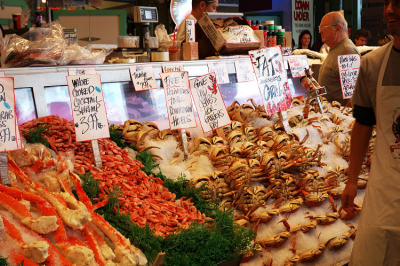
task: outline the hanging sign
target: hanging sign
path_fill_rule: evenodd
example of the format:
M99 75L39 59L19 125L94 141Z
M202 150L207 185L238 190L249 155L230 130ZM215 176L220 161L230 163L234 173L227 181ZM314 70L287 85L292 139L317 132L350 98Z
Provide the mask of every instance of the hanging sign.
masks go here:
M10 77L0 77L0 114L1 112L0 121L0 152L16 150L21 148L21 141L16 114L15 100L14 89L14 78Z
M195 42L195 20L193 19L186 19L186 42Z
M268 114L271 114L288 109L291 103L291 96L287 81L286 70L285 70L281 51L279 47L272 47L268 48L263 48L258 50L248 51L255 70L258 84L262 97L264 105Z
M216 79L215 73L209 73L209 74L190 80L190 87L192 95L194 100L201 124L203 132L208 132L213 130L230 124L231 122L219 89Z
M76 138L76 142L91 140L106 138L109 138L109 128L108 123L100 79L100 75L75 75L73 76L67 76L67 81L71 102L71 107L74 121Z
M225 63L209 63L208 66L210 74L212 72L216 73L216 77L218 84L223 84L230 83L229 78L227 67Z
M241 60L239 61L234 61L235 65L237 80L237 82L245 82L252 81L255 79L255 75L253 67L250 60Z
M291 7L292 13L292 19L291 17L292 25L292 39L297 41L299 38L299 36L303 30L309 30L310 32L314 32L313 4L314 0L292 0L292 9Z
M338 63L340 79L343 99L348 99L352 97L353 93L356 83L359 72L360 64L361 58L360 60L360 55L356 54L350 54L346 55L338 55Z
M161 78L163 85L165 95L170 127L172 129L170 130L189 128L197 127L196 126L195 118L189 88L188 71L179 71L181 72L176 72L160 73Z
M183 64L166 64L162 65L162 72L164 73L171 72L184 71L184 67Z
M307 76L306 75L305 69L307 69L309 68L308 64L307 57L306 55L295 55L293 56L288 56L283 60L287 61L288 64L291 72L292 77L295 78Z
M142 66L131 66L130 69L131 78L135 89L137 91L141 91L158 88L157 87L157 85L155 77L152 66L150 65L146 65Z

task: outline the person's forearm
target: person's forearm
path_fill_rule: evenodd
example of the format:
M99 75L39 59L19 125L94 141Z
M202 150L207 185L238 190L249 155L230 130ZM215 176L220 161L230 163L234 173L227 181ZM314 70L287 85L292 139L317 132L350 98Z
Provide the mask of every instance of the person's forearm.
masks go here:
M350 161L348 172L348 182L356 183L358 175L359 175L364 158L369 145L369 141L371 136L372 130L372 126L367 126L356 122L352 130L351 137Z

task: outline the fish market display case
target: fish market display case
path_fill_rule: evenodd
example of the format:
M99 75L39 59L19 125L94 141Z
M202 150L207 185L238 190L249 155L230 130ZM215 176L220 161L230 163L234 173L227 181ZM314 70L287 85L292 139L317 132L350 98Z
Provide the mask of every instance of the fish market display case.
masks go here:
M247 103L249 98L253 98L257 104L262 104L260 95L256 80L248 82L237 82L235 66L235 62L248 61L249 57L245 56L238 58L226 58L215 60L210 60L175 62L159 63L154 62L145 64L151 64L156 77L159 89L155 89L144 91L135 91L130 77L129 64L81 66L78 68L95 68L101 79L108 117L110 124L122 124L128 119L132 118L142 121L154 121L162 128L169 127L164 94L159 76L163 64L184 64L184 70L189 72L189 78L197 77L208 73L208 63L226 63L230 83L219 85L225 103L228 107L232 102L237 101L242 104ZM38 117L50 115L57 115L72 121L71 110L66 77L68 73L68 69L74 66L43 67L11 68L3 69L6 76L14 77L17 112L20 124ZM304 95L298 79L292 79L288 70L289 83L293 96Z

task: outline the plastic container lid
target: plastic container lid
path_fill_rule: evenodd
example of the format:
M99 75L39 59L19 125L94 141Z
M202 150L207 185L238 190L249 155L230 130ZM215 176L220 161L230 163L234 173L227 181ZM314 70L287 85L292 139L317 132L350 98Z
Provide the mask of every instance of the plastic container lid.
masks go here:
M268 31L273 31L274 29L274 25L268 25Z
M277 34L279 36L284 36L285 34L285 32L283 31L278 31Z
M265 23L267 25L273 25L274 23L274 21L272 20L266 20Z

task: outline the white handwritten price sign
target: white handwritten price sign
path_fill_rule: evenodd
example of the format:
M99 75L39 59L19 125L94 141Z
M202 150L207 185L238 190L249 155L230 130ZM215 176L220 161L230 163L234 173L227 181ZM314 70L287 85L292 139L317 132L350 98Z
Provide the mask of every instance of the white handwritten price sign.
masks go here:
M285 56L289 56L292 52L292 48L290 47L284 47L280 48L282 49L282 55Z
M284 65L281 50L279 47L271 47L257 50L249 51L249 54L255 70L258 84L262 97L264 105L268 114L271 114L288 109L291 103L291 96L287 81L286 71Z
M173 72L184 71L184 67L183 64L166 64L162 65L162 72L164 73Z
M237 82L245 82L252 81L255 79L255 75L253 67L250 60L241 60L239 61L234 61L235 65L237 80Z
M152 66L150 65L147 65L143 66L131 66L130 69L131 78L134 85L134 87L136 91L141 91L158 88L157 87L157 85L155 77Z
M16 150L21 148L21 141L16 114L15 102L14 87L14 79L11 77L0 77L0 114L1 112L0 121L0 152Z
M352 97L355 86L359 72L361 58L358 54L351 54L347 55L338 55L338 63L340 79L342 91L343 99L348 99Z
M218 84L223 84L230 83L229 78L227 67L225 63L210 63L209 62L208 67L210 73L213 72L216 74L216 77Z
M190 80L190 87L199 117L201 124L203 132L208 132L213 130L230 124L231 122L219 89L216 79L215 73L209 73L209 74Z
M189 88L188 71L179 71L181 72L176 72L160 73L163 85L165 95L170 127L172 130L196 127L194 112Z
M186 42L195 42L195 20L191 19L186 19Z
M76 141L80 142L81 141L93 140L105 138L109 138L109 128L108 123L100 79L100 75L75 75L73 76L67 76L67 81L71 102L71 107L74 121L76 137Z
M288 56L284 59L288 61L287 62L290 68L291 73L293 78L303 77L307 75L306 74L305 69L308 69L309 68L308 64L307 57L306 55L294 55L292 56Z

